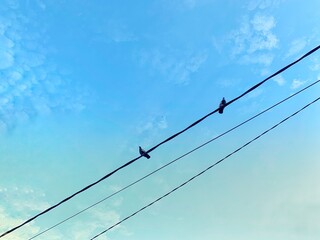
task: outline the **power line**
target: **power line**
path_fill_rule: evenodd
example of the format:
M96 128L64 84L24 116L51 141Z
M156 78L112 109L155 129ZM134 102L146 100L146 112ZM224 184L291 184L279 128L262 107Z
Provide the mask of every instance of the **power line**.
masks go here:
M22 223L2 234L0 237L1 238L10 233L11 233L16 230L30 222L50 211L62 204L68 201L77 195L87 190L100 182L104 180L123 168L131 164L140 158L142 157L140 156L135 158L123 165L114 170L98 180L90 184L78 191L64 199L56 204L41 212Z
M27 240L31 240L41 235L56 227L77 216L82 213L103 202L121 192L136 184L152 175L166 167L183 158L201 148L227 134L238 128L270 110L279 105L290 99L311 87L320 82L320 80L318 80L300 90L284 99L280 101L268 108L264 110L250 118L244 121L230 129L215 137L200 145L177 158L173 160L153 171L139 179L126 186L115 192L87 207L81 210L50 227L44 230L30 238Z
M223 158L216 162L197 174L192 177L165 194L148 204L131 214L111 226L93 237L89 240L97 239L96 238L109 231L123 222L129 219L159 201L176 191L195 179L203 174L209 170L225 160L249 145L253 142L257 140L264 135L270 131L274 129L291 118L299 113L319 100L320 100L320 96L318 98L314 100L300 109L284 119L279 122L273 126L257 136L246 143Z
M11 229L0 235L0 239L1 238L10 233L16 230L39 217L68 201L77 195L85 191L104 180L108 178L115 173L124 168L130 165L142 157L143 156L138 156L112 171L107 174L98 180L88 185L62 200L56 204L30 218L24 222ZM237 100L241 98L261 85L273 77L281 73L292 66L313 53L319 49L320 45L317 46L295 61L291 63L284 67L249 89L242 94L228 102L224 105L227 106L231 104ZM193 123L184 129L171 136L153 147L149 149L146 153L150 153L160 146L169 141L175 138L189 129L193 127L201 122L208 117L217 112L219 109L218 107L217 109L209 113L203 117Z
M320 46L319 44L318 46L311 50L295 61L282 68L273 74L263 80L246 91L237 97L226 103L225 106L226 107L249 93L260 86L264 83L272 78L277 75L283 72L300 61L313 53L318 50L319 50ZM186 131L199 123L211 115L219 111L219 108L201 118L187 127L181 131L175 134L163 141L153 147L147 151L148 153L154 150L163 144L171 140Z

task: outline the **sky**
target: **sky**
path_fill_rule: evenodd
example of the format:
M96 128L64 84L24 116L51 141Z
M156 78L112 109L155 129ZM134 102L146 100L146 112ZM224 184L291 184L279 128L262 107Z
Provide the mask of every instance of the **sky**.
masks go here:
M319 13L320 1L278 0L156 0L152 1L54 0L2 0L0 6L0 233L4 232L49 207L139 155L138 146L148 149L217 108L223 96L229 101L282 67L290 63L320 44ZM161 239L280 240L316 240L320 235L320 151L320 102L317 102L296 116L174 193L98 238L108 240L128 239L133 240ZM3 238L7 240L28 239L62 220L96 202L247 119L320 78L320 52L316 52L304 60L227 107L222 115L215 114L188 131L152 152L149 160L143 158L59 207ZM244 126L204 147L115 196L34 239L89 239L105 229L161 196L318 97L320 88L319 83Z

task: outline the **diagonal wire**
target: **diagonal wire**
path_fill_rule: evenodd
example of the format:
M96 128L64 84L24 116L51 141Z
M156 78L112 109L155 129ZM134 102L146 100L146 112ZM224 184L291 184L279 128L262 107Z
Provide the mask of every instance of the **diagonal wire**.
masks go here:
M318 98L314 100L300 109L284 119L279 122L273 126L257 136L246 143L223 158L208 167L181 184L174 188L170 191L148 204L131 214L111 226L93 237L89 240L97 239L96 238L109 231L123 222L131 218L137 214L158 202L184 186L195 179L225 160L241 150L260 138L261 137L270 131L274 129L291 118L299 113L319 100L320 100L320 96Z
M206 142L191 150L177 158L173 160L153 171L139 179L124 187L113 193L93 204L79 211L65 219L46 229L42 231L27 240L31 240L41 235L56 227L77 216L82 213L103 202L117 194L125 190L152 175L166 167L183 158L201 148L227 134L247 123L261 115L290 99L306 90L311 87L320 82L320 79L319 79L300 90L278 102L270 107L253 116L230 129L213 138Z
M85 191L104 180L108 178L120 170L130 165L142 157L143 156L138 156L112 171L108 173L104 176L96 181L90 184L74 193L57 203L32 217L18 225L12 228L0 235L0 239L1 238L10 233L18 229L23 226L39 217L39 216L43 215L57 207L73 198L77 195ZM319 49L320 45L317 46L302 56L298 59L284 67L279 70L262 81L252 87L237 97L226 103L226 107L244 96L275 76L281 73L313 53ZM151 148L145 152L149 153L153 151L160 146L169 141L175 138L189 129L193 127L201 122L208 117L217 112L219 109L219 108L209 113L182 130L174 134L158 144Z
M263 80L246 91L237 97L227 102L225 106L227 106L238 100L249 93L263 84L275 76L283 72L300 61L313 53L318 50L319 50L320 46L319 44L318 46L308 52L295 61L282 68L268 77ZM219 108L209 113L203 117L193 123L184 129L177 133L171 136L153 147L147 151L148 153L154 150L163 144L171 140L184 132L198 124L205 119L211 115L219 111Z

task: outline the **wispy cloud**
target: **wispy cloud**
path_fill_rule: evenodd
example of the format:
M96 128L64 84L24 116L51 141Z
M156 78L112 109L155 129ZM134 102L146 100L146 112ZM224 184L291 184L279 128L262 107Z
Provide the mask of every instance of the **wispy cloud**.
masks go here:
M279 5L284 0L252 0L250 1L249 1L247 6L248 10L252 11L255 10L259 9L261 10L266 9L271 7L275 7Z
M24 187L6 186L8 187L0 186L0 197L1 201L0 208L0 234L20 224L32 215L41 211L42 211L50 206L46 199L45 193L38 189L22 186ZM116 223L121 219L120 214L114 210L103 210L94 208L89 211L85 219L81 219L72 225L67 231L54 229L42 235L47 239L72 239L77 240L88 239L98 232L103 230ZM6 239L13 240L21 240L28 239L43 230L35 224L38 222L33 222L23 227L25 231L16 231L9 235ZM122 236L128 236L132 234L130 231L123 226L118 226L115 228ZM122 197L113 202L113 206L118 208L122 203ZM101 239L108 239L105 234Z
M230 38L233 43L234 47L232 53L233 57L240 57L240 60L246 63L256 63L266 65L270 65L273 59L272 53L271 55L269 50L276 48L278 44L278 38L272 31L276 24L274 17L272 16L261 14L256 14L251 18L245 17L243 20L239 29L231 33Z
M151 67L152 70L161 73L167 80L176 84L187 84L192 80L192 75L198 71L202 65L206 62L208 55L204 52L195 53L191 54L168 50L166 51L154 50L149 51L141 51L138 56L140 64L143 66Z
M0 207L0 232L2 233L16 226L21 223L24 219L22 219L15 217L11 216L1 205ZM22 240L27 239L31 237L39 232L39 227L33 225L35 224L32 223L28 225L25 228L23 233L18 231L6 236L6 240Z
M294 79L291 84L291 89L296 89L300 87L306 83L306 81L298 80L299 79Z
M272 29L276 26L275 21L272 16L267 16L258 14L251 19L245 18L242 23L240 29L232 33L231 38L235 41L236 46L234 54L240 54L244 52L253 53L258 50L269 50L277 46L278 40L276 36L272 33Z
M78 222L72 226L69 232L65 235L69 239L80 240L85 239L89 239L98 233L106 229L121 220L120 214L116 211L112 210L103 211L94 209L95 210L90 211L90 215L88 217L85 222ZM122 225L117 225L119 226L114 227L111 231L117 230L118 233L124 236L129 236L132 234L127 228ZM107 234L104 234L99 237L99 239L103 239L108 240Z
M261 64L267 66L271 65L272 62L274 58L275 57L271 54L246 54L240 58L240 62L242 63L249 64Z
M31 22L36 20L26 18L19 13L19 4L14 4L14 1L6 1L7 8L0 9L0 14L3 14L0 21L0 68L1 72L0 93L0 131L7 130L15 126L17 123L22 122L41 114L49 114L56 111L80 111L84 108L83 91L79 91L70 80L69 76L61 72L58 67L50 63L49 57L43 42L44 36L42 31L38 32L26 31L25 22ZM9 12L11 14L4 14ZM22 19L28 19L23 21Z
M168 126L168 124L166 116L153 116L140 123L140 125L136 128L139 135L147 132L152 132L162 130L167 128Z
M0 196L1 200L0 209L0 232L2 233L20 224L24 221L31 215L42 210L46 209L49 205L45 198L45 194L40 190L29 187L4 186L0 186ZM41 229L32 222L24 227L24 231L16 231L9 235L6 239L17 240L27 239L38 233Z
M251 21L252 28L255 33L250 44L249 49L248 48L249 53L252 53L258 50L270 50L276 47L278 42L278 40L276 36L272 33L272 29L274 28L276 24L273 16L270 16L262 15L256 14Z
M247 95L247 100L249 100L254 99L259 97L264 93L264 89L262 88L261 88L257 89L258 90L252 92Z
M3 201L3 203L7 203L8 207L13 209L16 211L25 213L27 215L33 212L35 212L43 210L49 207L49 202L48 204L45 200L45 195L42 191L29 187L0 187L0 192L1 198Z
M280 86L286 85L285 84L286 82L284 78L280 75L277 76L272 79Z
M293 41L292 41L290 45L289 49L286 55L286 57L290 57L299 53L304 49L307 44L307 40L303 39L297 39Z
M145 147L146 148L154 142L154 139L156 139L163 134L164 134L169 125L166 115L160 114L151 114L151 115L144 118L140 120L137 124L135 128L136 133L142 138L141 143L141 145ZM135 152L136 152L136 149L131 149Z
M0 70L3 70L8 68L12 66L14 62L13 51L14 44L13 41L3 35L1 35L0 38ZM2 24L2 29L5 28L3 22ZM4 33L5 32L1 33L4 34Z
M320 71L320 59L318 57L314 57L312 60L312 64L310 68L312 71Z

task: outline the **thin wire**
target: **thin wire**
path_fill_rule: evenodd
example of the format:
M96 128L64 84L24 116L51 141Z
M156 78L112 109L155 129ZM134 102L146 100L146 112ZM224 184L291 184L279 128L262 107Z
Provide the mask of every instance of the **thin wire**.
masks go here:
M225 160L249 145L253 142L257 140L264 135L270 131L274 129L291 118L319 100L320 100L320 97L317 98L297 111L279 122L256 137L246 143L223 158L216 162L197 174L192 177L165 194L158 198L152 202L146 205L130 215L124 218L110 227L91 238L90 240L96 239L96 238L109 231L123 222L129 219L137 214L142 211L171 194L187 184L200 176L209 170Z
M97 184L106 179L123 168L130 165L142 157L143 156L138 156L104 176L98 180L90 184L78 191L67 197L56 204L43 211L39 213L22 223L0 235L0 239L1 238L10 233L18 229L28 223L34 220L40 216L50 211L64 203L68 201L77 195L87 190ZM320 45L311 50L295 61L284 67L257 84L255 85L239 96L226 103L226 107L232 103L241 98L261 85L273 77L279 74L292 66L311 54L319 49ZM151 148L145 152L149 153L153 151L160 146L169 141L175 138L179 135L198 124L211 115L217 112L219 109L218 107L217 109L206 115L193 123L181 131L173 135Z
M87 190L93 186L104 180L112 175L121 169L131 164L140 158L142 157L140 156L139 156L130 161L114 170L103 177L87 186L71 195L45 210L32 217L19 225L7 231L0 236L0 238L1 238L14 231L18 229L28 223L34 220L40 216L50 211L79 194Z
M249 93L260 86L267 81L294 65L300 61L313 53L318 50L319 50L320 46L319 44L318 46L311 50L295 61L282 68L276 72L260 82L249 89L237 97L226 103L225 107L226 107ZM148 153L154 150L163 144L171 140L199 123L211 115L219 111L219 107L217 109L206 115L190 125L181 131L175 134L163 141L153 147L147 151Z
M123 191L136 184L152 175L166 167L183 158L201 148L219 138L247 123L268 111L297 95L311 87L320 82L320 79L319 79L302 89L284 99L280 101L268 108L250 118L243 122L230 129L215 137L206 142L191 150L177 158L173 160L153 171L139 179L126 186L115 192L89 206L78 212L59 222L52 226L42 231L27 240L31 240L41 235L56 227L77 216L82 213L103 202L117 194Z

